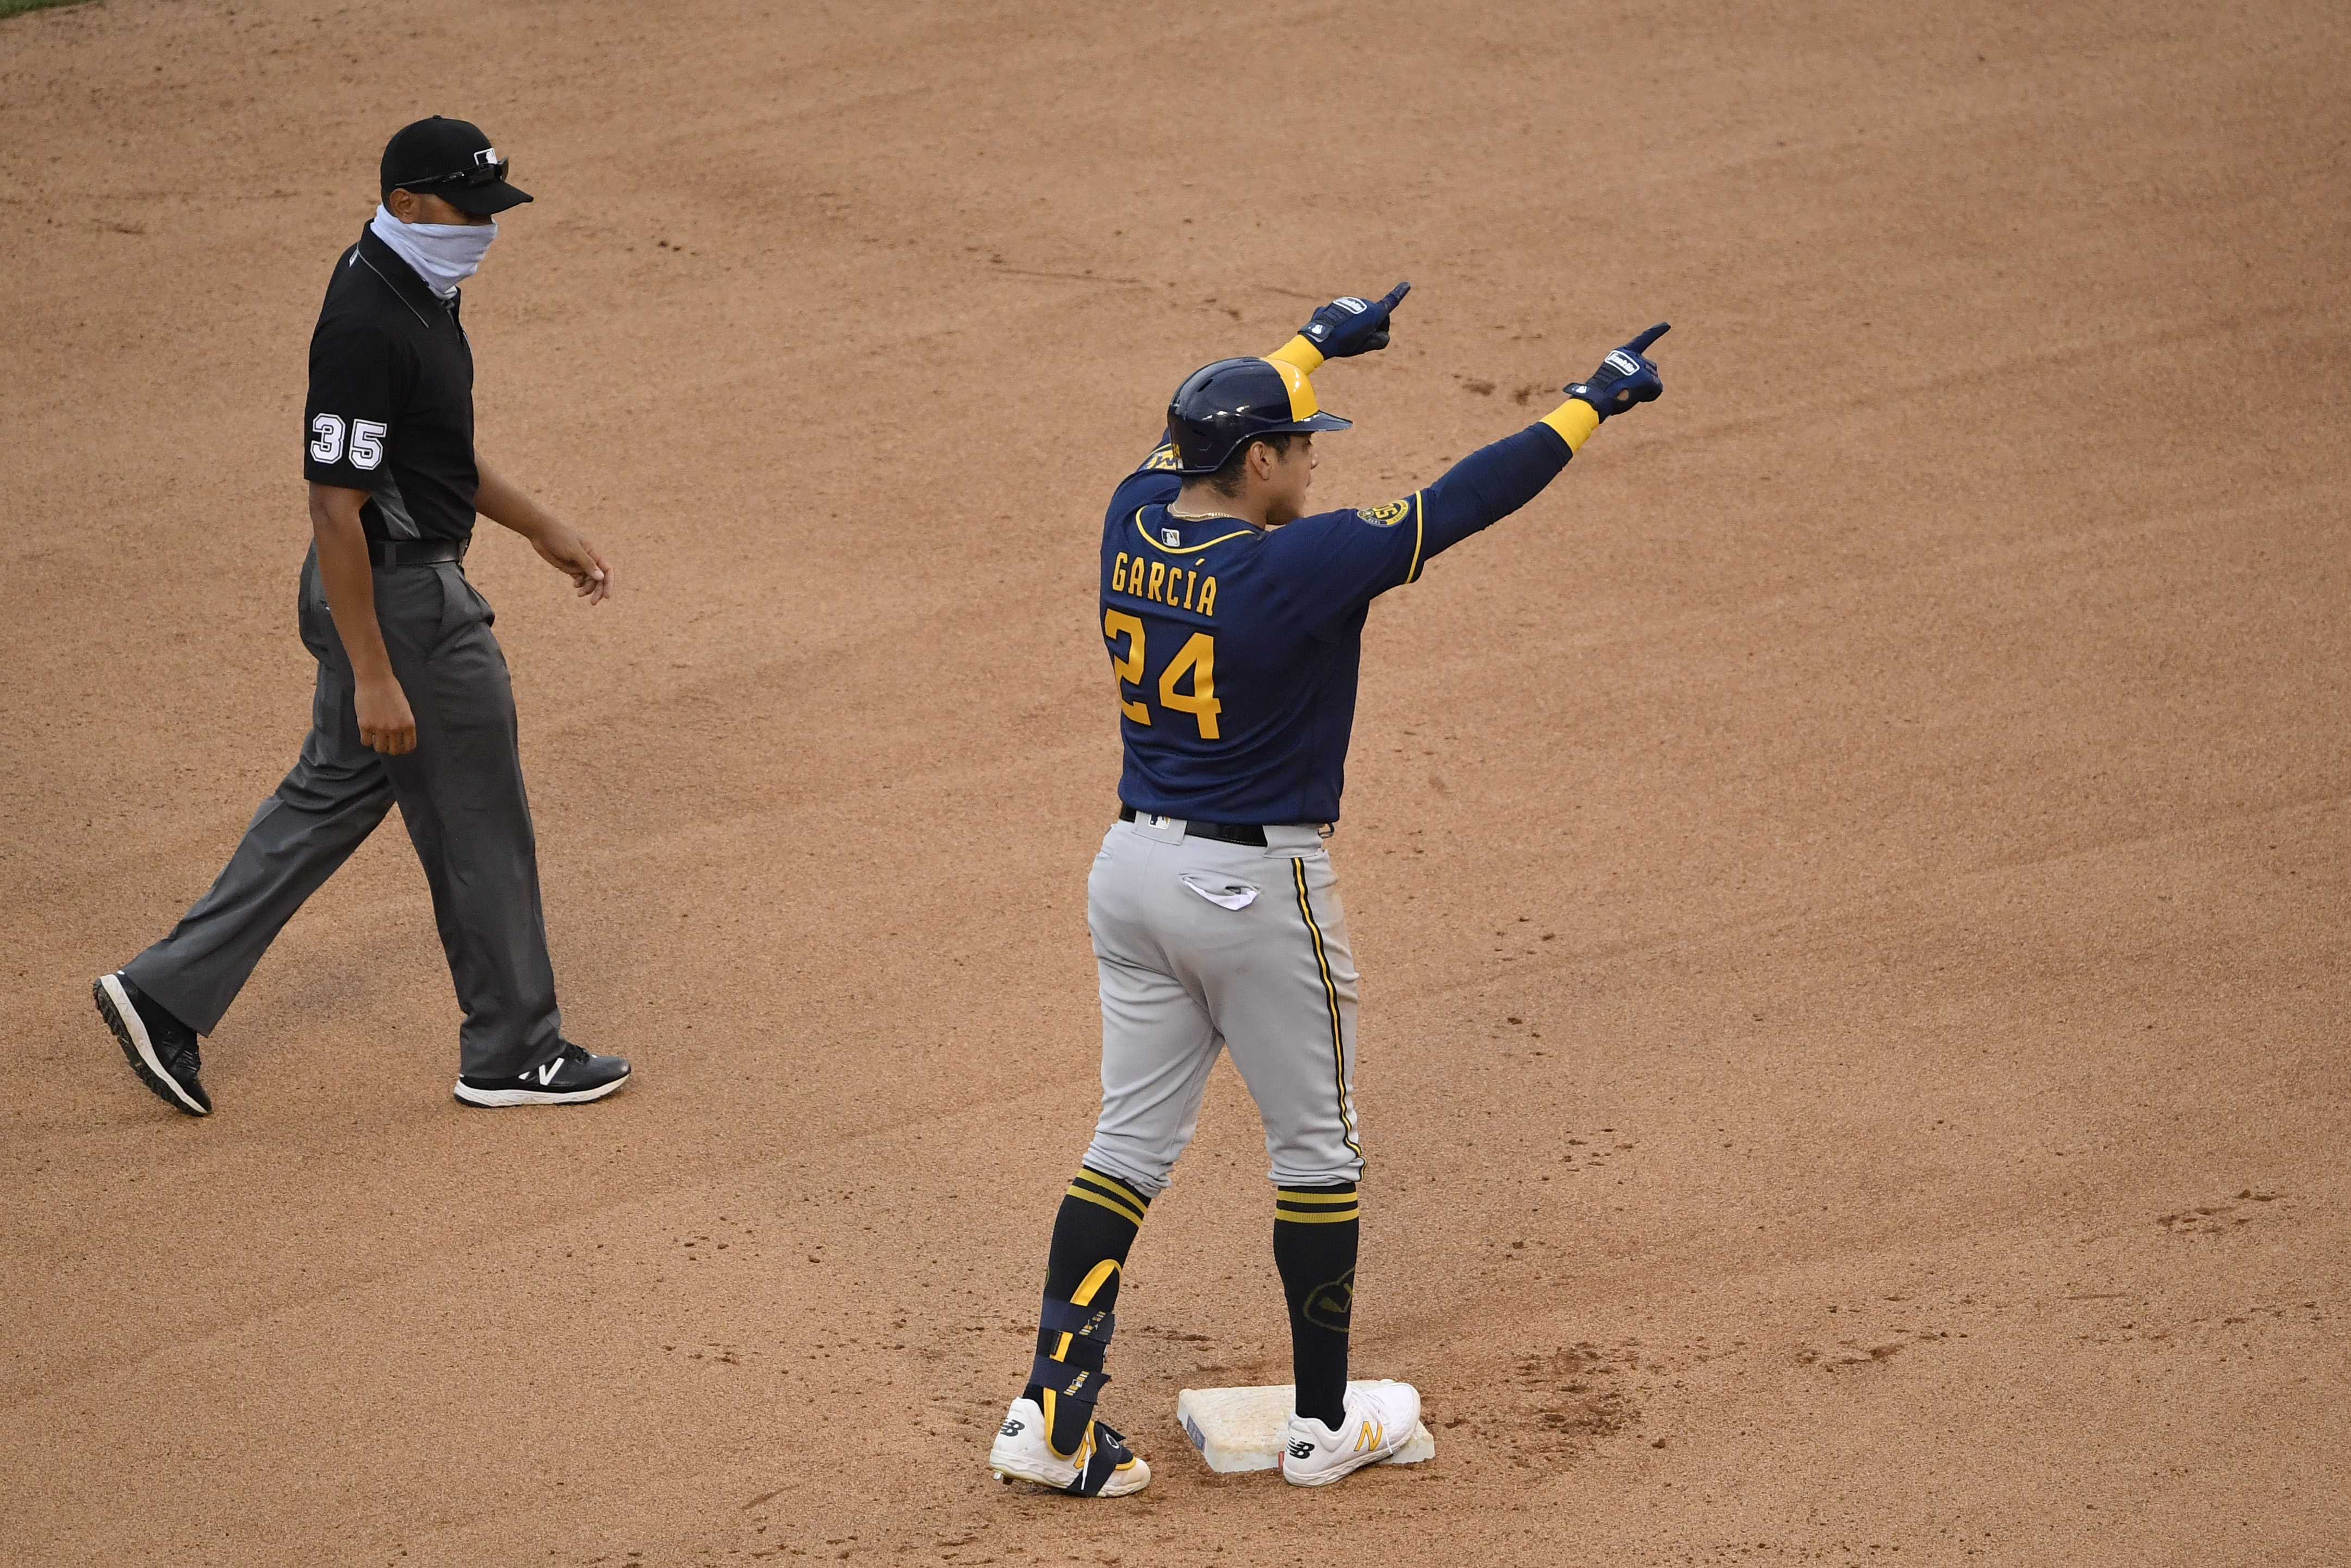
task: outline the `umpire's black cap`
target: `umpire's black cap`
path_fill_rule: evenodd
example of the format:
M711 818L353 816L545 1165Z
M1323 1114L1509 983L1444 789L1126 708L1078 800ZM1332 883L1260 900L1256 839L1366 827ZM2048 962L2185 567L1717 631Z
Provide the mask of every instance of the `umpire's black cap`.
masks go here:
M1304 372L1286 361L1259 358L1233 358L1215 361L1192 373L1177 390L1168 409L1168 422L1179 463L1175 471L1186 475L1213 474L1244 441L1257 436L1287 432L1336 431L1352 427L1352 421L1321 412L1312 387Z
M393 134L383 152L380 184L384 194L399 188L439 197L468 214L491 215L534 198L507 182L508 161L502 159L486 134L471 122L435 116L409 124Z

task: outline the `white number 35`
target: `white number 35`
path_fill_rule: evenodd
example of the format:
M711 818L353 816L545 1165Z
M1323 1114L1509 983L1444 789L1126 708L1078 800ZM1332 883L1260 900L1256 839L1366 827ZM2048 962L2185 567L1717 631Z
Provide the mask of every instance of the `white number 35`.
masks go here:
M349 429L349 459L353 467L371 471L380 465L383 457L382 440L388 429L383 423L365 420L351 421ZM343 458L346 425L341 416L321 413L311 421L312 438L308 448L311 456L321 464L334 464Z

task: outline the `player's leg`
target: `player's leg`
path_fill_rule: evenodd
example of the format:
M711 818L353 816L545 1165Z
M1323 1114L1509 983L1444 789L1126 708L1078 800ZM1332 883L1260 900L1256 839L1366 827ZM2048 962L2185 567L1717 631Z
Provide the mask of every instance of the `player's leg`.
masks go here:
M485 1104L584 1097L618 1087L627 1067L577 1093L567 1092L576 1070L566 1055L542 913L533 830L519 758L516 714L507 666L492 633L490 608L454 565L379 573L377 584L388 646L418 723L416 750L386 762L406 829L430 885L437 926L461 1008L459 1096L472 1084ZM543 1066L553 1080L543 1095L531 1087Z
M1027 1384L1011 1407L991 1453L991 1465L998 1473L1089 1495L1121 1495L1147 1482L1149 1471L1095 1414L1108 1374L1105 1364L1115 1323L1114 1308L1125 1263L1150 1202L1139 1189L1083 1166L1064 1192L1052 1231L1036 1344Z
M1097 955L1103 1027L1102 1112L1087 1155L1062 1197L1051 1240L1037 1346L1029 1384L1009 1411L989 1458L995 1471L1086 1495L1122 1495L1146 1483L1149 1470L1095 1415L1124 1263L1144 1217L1195 1130L1208 1072L1218 1047L1199 999L1172 973L1151 937L1148 902L1142 894L1152 845L1122 826L1108 835L1089 883L1089 916Z
M1227 940L1249 946L1254 963L1216 965L1209 1002L1235 1061L1260 1111L1276 1189L1273 1251L1290 1310L1297 1410L1336 1426L1342 1417L1360 1223L1356 1185L1363 1165L1353 1105L1357 982L1344 920L1326 852L1318 844L1309 850L1241 851L1234 871L1262 884L1262 893L1234 922Z
M1319 1486L1393 1453L1408 1440L1418 1421L1418 1396L1408 1385L1382 1383L1349 1392L1347 1374L1361 1225L1357 1184L1364 1163L1353 1105L1358 982L1334 873L1320 843L1275 842L1259 863L1267 894L1250 906L1265 925L1257 942L1262 959L1246 970L1229 970L1209 998L1218 1025L1260 1111L1276 1192L1272 1248L1289 1310L1296 1392L1283 1472L1294 1483ZM1268 837L1280 841L1306 831L1276 829Z
M211 1034L276 936L295 913L381 822L393 799L380 757L360 741L354 708L352 674L333 629L312 557L301 573L299 623L303 639L318 662L311 727L296 765L256 812L235 852L210 889L165 937L97 985L100 1009L148 1086L182 1109L209 1109L209 1101L196 1082L196 1036Z

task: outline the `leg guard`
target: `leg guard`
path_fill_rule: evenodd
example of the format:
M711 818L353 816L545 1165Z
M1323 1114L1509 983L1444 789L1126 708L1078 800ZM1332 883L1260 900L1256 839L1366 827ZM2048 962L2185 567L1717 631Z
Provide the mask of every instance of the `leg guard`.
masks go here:
M1070 1458L1078 1473L1064 1490L1072 1496L1096 1497L1122 1471L1131 1470L1139 1463L1121 1435L1092 1415L1108 1378L1103 1367L1116 1317L1110 1310L1048 1299L1041 1313L1042 1333L1058 1340L1054 1354L1038 1354L1032 1365L1031 1383L1041 1389L1049 1427L1064 1429L1082 1420L1082 1435ZM1078 1293L1092 1297L1095 1291L1083 1289ZM1090 1278L1089 1283L1097 1287L1102 1281Z
M1035 1350L1040 1363L1056 1363L1082 1347L1062 1309L1082 1309L1089 1313L1113 1308L1119 1293L1123 1266L1149 1206L1149 1198L1119 1180L1082 1167L1064 1194L1055 1222L1043 1292L1044 1303ZM1084 1403L1064 1403L1056 1390L1056 1373L1033 1377L1023 1391L1048 1415L1053 1451L1064 1455L1075 1453L1083 1441L1091 1411ZM1091 1388L1100 1383L1101 1343L1087 1357L1094 1375L1081 1385ZM1106 1343L1108 1328L1101 1325L1090 1337Z
M1104 1366L1116 1317L1109 1309L1048 1298L1042 1305L1040 1340L1052 1343L1054 1349L1035 1354L1029 1384L1040 1390L1040 1402L1054 1429L1067 1432L1090 1420L1108 1376ZM1116 1268L1107 1264L1089 1277L1077 1294L1091 1301L1105 1277Z

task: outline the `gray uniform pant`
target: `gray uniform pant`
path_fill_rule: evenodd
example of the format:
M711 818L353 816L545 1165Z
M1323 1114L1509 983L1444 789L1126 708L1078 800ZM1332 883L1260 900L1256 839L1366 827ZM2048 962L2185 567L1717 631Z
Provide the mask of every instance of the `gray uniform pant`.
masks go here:
M318 664L311 729L295 768L256 811L228 866L171 934L124 968L140 988L201 1034L210 1034L285 923L375 829L395 800L426 876L441 939L465 1016L459 1033L462 1073L479 1076L517 1076L556 1054L560 1027L540 904L534 837L520 766L508 667L492 633L493 612L455 563L374 571L377 616L391 659L417 723L417 747L402 757L384 757L360 743L351 669L329 611L313 549L301 572L298 626Z
M1111 828L1089 877L1089 923L1098 963L1103 1030L1102 1113L1084 1164L1157 1195L1195 1134L1208 1076L1219 1051L1228 1048L1259 1108L1275 1183L1287 1186L1356 1180L1363 1166L1352 1098L1358 985L1329 853L1313 827L1268 827L1265 849L1184 835L1182 821L1144 817Z

